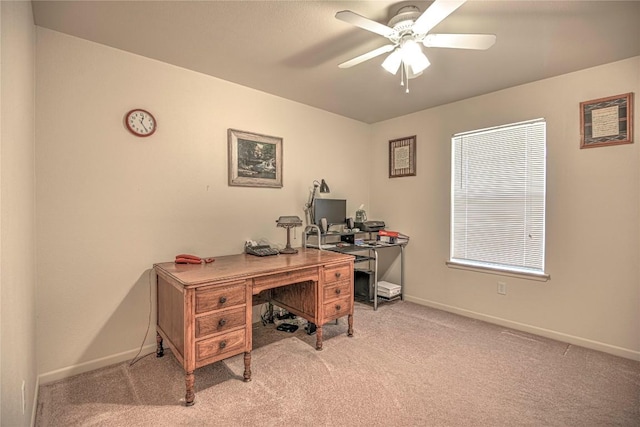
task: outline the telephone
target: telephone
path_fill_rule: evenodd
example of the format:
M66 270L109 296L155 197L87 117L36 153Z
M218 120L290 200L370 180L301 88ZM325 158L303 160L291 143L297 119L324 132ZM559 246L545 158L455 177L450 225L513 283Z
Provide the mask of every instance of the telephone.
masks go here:
M256 242L247 241L245 244L245 253L257 256L262 256L279 255L279 250L272 248L268 245L259 245L253 244Z

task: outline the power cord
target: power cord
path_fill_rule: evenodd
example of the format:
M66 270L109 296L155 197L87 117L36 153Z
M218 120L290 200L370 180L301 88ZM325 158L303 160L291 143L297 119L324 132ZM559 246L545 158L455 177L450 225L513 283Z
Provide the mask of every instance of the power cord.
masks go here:
M273 323L273 305L269 302L262 305L260 315L263 326L265 326L269 323ZM266 312L263 313L262 311L266 306Z
M151 323L152 307L152 286L151 275L152 269L149 269L148 275L149 293L149 305L148 322L146 331L139 350L137 354L129 364L129 366L133 366L137 362L150 355L154 353L152 352L147 354L139 358L138 357L141 353L149 333Z

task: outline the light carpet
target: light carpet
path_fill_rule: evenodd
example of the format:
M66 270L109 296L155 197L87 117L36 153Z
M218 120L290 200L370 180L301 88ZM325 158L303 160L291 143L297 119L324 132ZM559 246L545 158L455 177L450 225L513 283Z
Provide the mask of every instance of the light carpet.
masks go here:
M169 350L162 359L151 355L130 366L128 362L110 366L40 387L36 426L220 426L227 425L364 426L640 426L640 362L630 360L556 341L403 301L380 305L375 313L370 305L356 303L353 337L346 337L346 318L324 327L324 350L315 351L315 336L309 336L301 329L294 333L276 331L273 325L256 324L253 331L252 382L242 382L244 364L241 355L195 370L195 406L184 407L184 372Z

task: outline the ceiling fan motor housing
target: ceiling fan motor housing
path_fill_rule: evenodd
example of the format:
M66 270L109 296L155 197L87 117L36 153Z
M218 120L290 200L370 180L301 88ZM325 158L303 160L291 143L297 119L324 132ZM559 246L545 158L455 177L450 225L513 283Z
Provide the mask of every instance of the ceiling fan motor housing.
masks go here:
M390 19L388 23L388 26L394 29L397 33L402 34L403 32L410 31L415 21L421 14L421 13L418 7L410 5L411 6L406 6L399 9L395 16Z

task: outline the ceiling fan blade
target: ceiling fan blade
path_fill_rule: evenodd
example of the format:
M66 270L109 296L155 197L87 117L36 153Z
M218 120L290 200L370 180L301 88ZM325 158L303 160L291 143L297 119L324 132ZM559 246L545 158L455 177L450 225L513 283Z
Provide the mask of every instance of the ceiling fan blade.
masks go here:
M425 11L421 16L417 18L412 28L413 32L417 34L425 34L438 24L463 4L464 4L466 0L435 0Z
M427 34L423 40L423 44L427 47L448 48L466 49L485 50L491 47L496 41L496 36L491 34Z
M344 10L336 13L335 17L338 19L361 28L375 33L381 35L385 37L389 37L395 32L392 28L369 19L348 10Z
M343 63L339 64L339 68L349 68L359 64L382 54L389 52L395 48L395 45L391 44L388 44L361 55Z

